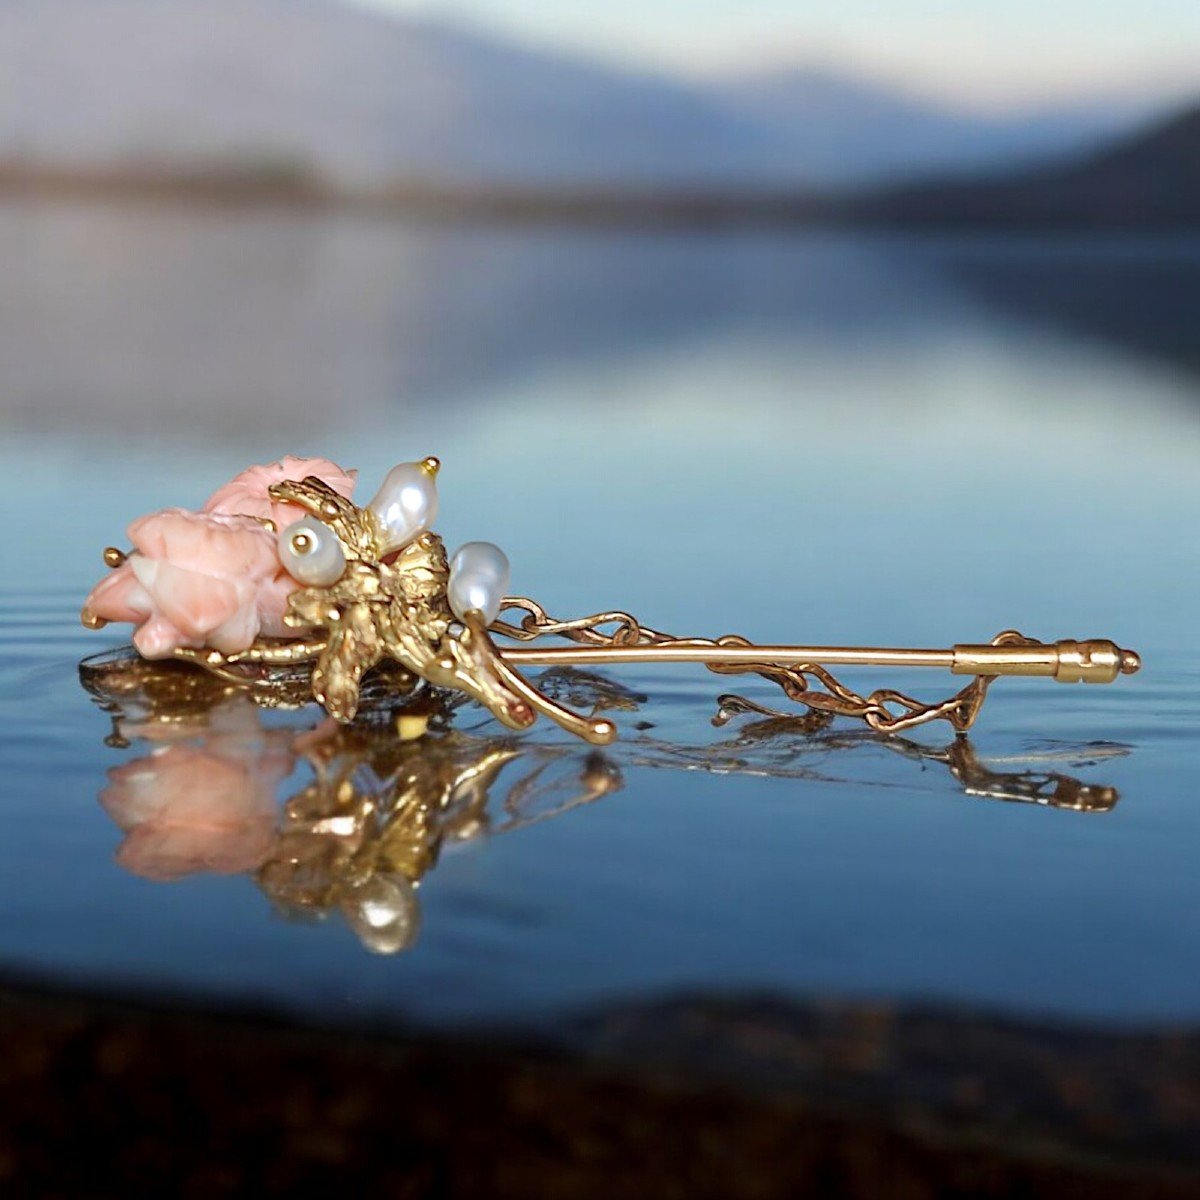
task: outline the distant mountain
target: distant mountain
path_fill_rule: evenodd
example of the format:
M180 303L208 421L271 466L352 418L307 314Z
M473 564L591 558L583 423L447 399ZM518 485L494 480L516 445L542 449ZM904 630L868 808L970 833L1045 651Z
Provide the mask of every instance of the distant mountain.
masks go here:
M684 178L705 173L710 159L735 164L752 153L758 131L726 113L719 104L680 85L545 55L442 27L397 19L322 0L0 0L0 158L99 165L289 164L308 167L340 181L374 182L399 176L435 181L653 178L665 172Z
M1064 164L968 181L939 181L888 190L851 199L844 207L847 216L910 225L919 223L942 226L950 224L1094 227L1111 228L1200 227L1200 107L1195 107L1123 139L1100 151L1075 157Z
M1099 144L1152 115L1157 105L1147 97L1105 98L1002 117L968 113L867 82L851 79L818 66L772 73L728 82L721 91L729 106L741 115L771 127L788 160L805 164L804 181L828 186L947 172L967 174L1001 164L1014 165L1031 163Z
M1100 103L1005 120L958 114L824 71L799 71L702 85L604 66L426 22L396 18L330 0L0 0L0 163L111 169L234 167L309 171L341 184L373 185L398 181L470 185L741 188L836 184L1009 164L1074 150L1110 135L1138 116L1137 105Z

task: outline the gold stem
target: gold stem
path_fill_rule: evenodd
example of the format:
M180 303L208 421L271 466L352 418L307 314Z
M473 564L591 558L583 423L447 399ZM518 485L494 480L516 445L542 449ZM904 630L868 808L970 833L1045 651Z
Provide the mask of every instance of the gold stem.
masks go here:
M1052 677L1064 682L1111 682L1121 673L1131 674L1141 666L1137 655L1108 641L1062 641L1052 644L1032 643L1024 645L958 645L949 649L927 649L761 645L719 645L692 643L683 640L661 644L610 646L505 647L502 657L514 666L601 666L607 664L686 662L713 665L765 664L780 665L935 667L966 675L1015 675Z

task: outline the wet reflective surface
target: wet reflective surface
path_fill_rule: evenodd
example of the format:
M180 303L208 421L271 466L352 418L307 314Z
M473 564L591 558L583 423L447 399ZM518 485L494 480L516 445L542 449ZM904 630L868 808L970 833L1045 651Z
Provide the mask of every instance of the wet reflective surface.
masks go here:
M519 830L611 795L625 786L622 764L760 778L829 781L820 762L879 744L918 763L943 765L968 796L1087 812L1108 812L1119 800L1117 790L1050 769L1074 758L1086 765L1127 754L1126 748L1105 743L1028 755L1025 770L1007 771L985 764L966 736L939 748L905 738L836 731L826 715L759 717L732 736L698 745L664 741L642 731L616 750L590 751L562 739L549 743L488 729L463 728L461 698L425 689L406 699L394 696L386 678L368 678L371 703L352 727L313 717L311 710L268 728L262 709L296 709L303 692L287 679L252 693L176 663L148 663L127 652L85 659L80 679L113 721L107 745L144 752L110 769L98 802L125 836L114 857L119 866L142 878L169 883L195 873L249 874L281 915L301 918L339 912L367 949L388 955L414 947L421 919L417 888L436 864L443 846ZM546 688L596 712L640 710L647 700L602 678L567 668L542 676ZM301 763L305 784L277 808L275 796ZM730 695L716 717L721 724L751 707Z
M56 980L260 1003L283 1011L454 1022L534 1022L607 999L732 990L941 1003L1105 1025L1195 1021L1200 1016L1196 780L1200 387L1188 332L1200 314L1200 246L1184 243L903 242L793 235L424 229L327 217L62 206L0 209L3 469L20 484L0 588L0 754L8 832L0 848L0 967ZM826 643L979 641L1010 625L1038 637L1110 636L1144 653L1143 674L1102 689L1002 680L969 743L948 743L940 731L888 742L846 726L776 721L734 704L712 725L730 681L687 668L551 679L572 703L608 706L623 738L601 757L548 728L514 739L467 705L437 724L427 747L325 729L317 711L265 711L215 696L165 734L144 698L106 696L107 714L80 683L76 662L121 640L76 626L78 603L129 519L162 504L193 504L244 465L290 452L327 454L362 471L364 495L394 461L436 452L443 459L441 531L449 542L495 540L514 562L513 587L568 615L619 605L670 631ZM931 698L954 690L949 677L888 672L883 681ZM778 703L770 687L734 681L752 702Z

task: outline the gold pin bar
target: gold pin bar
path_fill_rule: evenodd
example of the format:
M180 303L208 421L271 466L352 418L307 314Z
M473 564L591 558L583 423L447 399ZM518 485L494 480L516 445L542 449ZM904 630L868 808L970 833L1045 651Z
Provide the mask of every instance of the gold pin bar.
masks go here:
M930 667L950 670L953 674L980 676L1044 676L1063 682L1110 683L1122 674L1133 674L1141 667L1139 655L1106 640L1063 640L1052 644L1038 643L1019 645L961 644L948 649L837 647L772 645L730 646L676 642L660 645L608 646L505 647L501 656L514 666L599 666L617 664L685 662L709 665L783 665Z

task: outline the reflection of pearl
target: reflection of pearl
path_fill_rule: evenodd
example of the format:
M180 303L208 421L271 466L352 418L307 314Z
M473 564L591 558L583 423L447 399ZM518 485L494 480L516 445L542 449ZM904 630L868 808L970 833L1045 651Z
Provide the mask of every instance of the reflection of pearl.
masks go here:
M437 515L438 501L435 479L436 469L435 460L428 459L421 463L412 462L399 464L391 469L376 495L367 506L376 516L385 532L385 553L400 549L431 526Z
M420 925L420 907L413 884L402 875L374 873L361 882L352 884L344 890L340 906L349 924L368 951L379 954L393 954L408 948L416 939Z
M305 516L287 527L277 535L277 543L280 560L286 571L300 583L310 586L328 586L338 581L344 572L346 563L342 545L333 530L313 516Z
M450 561L450 575L447 594L451 608L458 617L463 618L472 610L480 611L488 625L495 621L508 590L510 577L510 564L505 554L496 545L485 542L473 542L463 545Z

